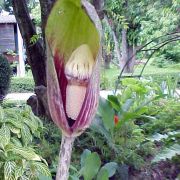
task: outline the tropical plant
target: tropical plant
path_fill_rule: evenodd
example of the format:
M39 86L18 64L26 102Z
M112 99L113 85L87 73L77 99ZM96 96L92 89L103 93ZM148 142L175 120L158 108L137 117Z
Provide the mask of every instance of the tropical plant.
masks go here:
M101 152L102 157L103 160L108 159L111 161L115 159L120 165L126 164L137 169L143 166L145 163L146 156L151 156L155 153L155 148L154 143L147 139L146 135L142 128L135 123L138 118L154 118L147 115L148 109L153 102L163 95L158 91L157 84L153 84L152 82L145 80L127 79L122 81L121 88L121 92L117 95L110 95L107 99L100 98L100 103L97 115L91 126L92 132L86 132L93 140L95 146L99 149L96 149ZM97 136L99 138L92 138ZM104 146L105 143L108 146ZM108 147L111 149L109 151Z
M70 174L70 180L78 180L83 177L84 180L90 180L94 179L99 180L107 180L111 177L114 176L118 168L118 164L115 162L110 162L105 164L101 167L102 162L99 156L96 152L91 152L90 150L86 149L85 149L81 155L81 159L80 161L81 167L79 171L74 167L72 166L70 167L72 174L71 176Z
M0 106L0 179L6 179L8 180L13 179L17 180L18 179L22 179L22 180L26 179L32 180L38 179L42 175L48 176L50 177L51 175L46 162L42 157L35 152L35 148L32 146L33 138L35 137L39 138L43 127L42 122L38 118L34 116L30 109L27 107L21 110L17 108L8 108L4 109Z

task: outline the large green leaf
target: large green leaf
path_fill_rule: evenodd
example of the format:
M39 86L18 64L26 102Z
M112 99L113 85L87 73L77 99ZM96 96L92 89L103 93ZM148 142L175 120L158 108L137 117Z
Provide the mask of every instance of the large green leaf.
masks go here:
M9 151L19 155L28 160L41 161L41 157L35 153L33 149L31 148L25 147L21 147L15 146L12 144L8 145L8 146L6 150L7 152Z
M95 177L98 172L101 165L101 161L97 153L93 152L95 153L92 153L90 154L86 157L84 166L82 172L83 176L85 180L91 180Z
M117 97L117 96L112 95L108 95L108 99L112 107L117 111L119 111L121 107L119 100Z
M115 145L113 141L114 141L110 132L111 131L109 131L105 128L101 118L97 116L96 116L92 122L90 128L91 129L96 132L101 134L105 137L107 142L108 142L107 144L116 152L118 151L116 147L115 146Z
M111 163L107 163L100 169L106 169L108 173L108 177L112 177L116 172L116 171L118 168L118 164L115 162L109 162Z
M5 162L4 167L4 180L15 180L14 174L16 165L17 164L13 161L7 161L9 162Z
M109 180L108 175L108 171L105 169L103 169L101 168L97 176L97 180Z
M180 155L180 145L178 144L174 144L174 145L168 148L166 148L160 151L155 157L152 162L155 163L153 162L158 162L162 160L171 159L176 155Z
M125 112L129 111L129 110L132 106L134 102L134 100L132 99L127 99L123 105L122 106L122 110Z
M3 124L0 130L0 145L3 149L8 143L9 145L10 139L10 129L4 124Z
M85 164L85 160L87 157L87 156L91 154L91 151L87 149L85 149L81 155L81 168L83 168Z
M21 134L24 145L27 146L31 141L32 143L32 136L28 126L25 124L24 124L22 129L21 130Z
M0 105L0 122L4 122L4 111L2 107Z
M109 130L113 129L114 125L114 111L107 100L103 98L100 97L98 110L98 114L101 118L102 117L103 122L106 129Z
M15 174L15 179L19 179L18 178L23 176L25 169L22 167L20 167L16 166L14 176Z
M34 169L35 167L36 172L37 170L38 175L43 175L49 177L51 177L51 174L48 168L44 163L40 162L34 162L36 161L32 162L31 164L33 167Z
M14 117L13 118L8 116L7 121L8 122L10 123L17 128L22 128L23 127L23 123L16 114L18 114L16 113L18 112L14 113ZM21 116L21 118L22 118L22 117Z

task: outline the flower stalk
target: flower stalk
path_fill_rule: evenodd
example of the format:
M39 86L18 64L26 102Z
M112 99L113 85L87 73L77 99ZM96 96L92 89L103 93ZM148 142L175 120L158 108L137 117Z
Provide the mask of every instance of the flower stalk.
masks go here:
M62 138L60 149L59 160L57 171L56 178L56 180L68 180L69 174L69 170L71 158L71 156L73 145L75 138L73 137L67 137L63 135Z

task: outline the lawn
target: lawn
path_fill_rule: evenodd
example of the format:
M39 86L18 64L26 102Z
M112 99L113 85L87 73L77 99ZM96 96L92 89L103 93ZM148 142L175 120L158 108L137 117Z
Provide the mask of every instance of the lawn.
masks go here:
M152 77L156 82L160 82L166 79L168 75L169 76L176 77L180 75L180 64L175 64L177 65L170 65L166 67L162 68L156 67L157 66L147 65L142 75L144 77ZM120 73L120 71L117 67L113 66L112 65L110 69L101 69L101 80L102 84L101 84L103 88L101 89L113 89L115 86L115 82L117 79ZM133 73L126 74L124 72L123 76L140 75L141 72L143 67L142 65L137 65L139 66L135 66L134 73L132 74Z

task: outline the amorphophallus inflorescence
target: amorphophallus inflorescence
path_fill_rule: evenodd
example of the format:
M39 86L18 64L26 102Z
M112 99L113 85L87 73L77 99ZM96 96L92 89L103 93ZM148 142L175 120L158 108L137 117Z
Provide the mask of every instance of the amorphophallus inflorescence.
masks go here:
M99 65L101 57L101 38L100 34L101 30L101 25L97 14L93 6L88 2L84 0L57 0L54 5L47 20L45 36L46 34L47 58L47 89L48 103L51 116L56 125L62 130L62 138L60 154L60 160L56 179L65 180L68 178L68 172L73 142L75 138L81 134L90 125L97 108L99 96Z

